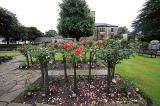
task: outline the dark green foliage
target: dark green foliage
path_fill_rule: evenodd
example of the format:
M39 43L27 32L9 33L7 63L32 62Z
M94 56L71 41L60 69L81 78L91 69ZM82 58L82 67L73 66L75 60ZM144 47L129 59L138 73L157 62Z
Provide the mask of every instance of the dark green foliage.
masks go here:
M17 38L23 41L33 41L38 37L42 37L43 35L43 33L35 27L28 27L22 26L18 26L16 29L16 35L19 37Z
M149 44L148 42L142 42L142 47L147 49Z
M136 19L133 23L132 25L134 29L134 31L141 40L149 42L149 41L154 40L160 40L160 14L159 16L160 10L160 0L147 0L140 12L140 13Z
M58 26L58 28L59 34L65 37L77 38L75 39L79 40L81 36L82 37L87 37L93 35L94 31L94 20L90 15L90 10L87 5L85 0L63 0L61 4L59 5L60 7L60 11L59 15L60 15Z
M19 44L8 44L10 45L4 44L0 44L0 50L7 51L15 50L17 47L22 46Z
M127 26L119 27L117 32L117 36L116 34L114 38L118 39L122 39L123 38L123 34L125 34L129 33L129 31L127 27L125 27Z
M44 35L46 37L53 37L57 35L57 32L54 30L48 30L50 31L46 31Z
M19 23L16 17L16 15L5 9L1 7L0 8L0 35L4 37L7 42L8 45L11 38L12 39L16 39L16 37L14 33L16 29L16 27L17 27Z

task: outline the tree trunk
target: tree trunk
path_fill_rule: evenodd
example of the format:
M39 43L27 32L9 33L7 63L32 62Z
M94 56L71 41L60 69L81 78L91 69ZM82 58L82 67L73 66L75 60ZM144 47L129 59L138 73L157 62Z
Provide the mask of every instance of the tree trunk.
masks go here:
M79 41L80 37L76 37L76 41Z
M33 62L31 54L30 55L31 64L33 64Z
M92 62L92 53L90 53L89 64L89 83L91 80L91 70L92 66L91 68L92 64L91 66Z
M115 66L117 65L113 65L113 69L112 67L113 71L112 69L112 75L111 75L113 80L114 76L115 76Z
M45 94L47 94L49 90L49 86L48 73L48 66L46 62L44 62L44 71L45 69L44 74L44 82Z
M24 57L26 57L27 67L29 67L29 61L28 54Z
M9 45L9 40L5 40L7 41L7 45Z
M77 85L76 78L76 63L74 58L74 90L75 94L77 90L77 86L76 83Z
M68 81L67 74L66 62L66 58L64 54L63 56L63 60L64 68L65 79L66 83Z
M52 54L53 58L53 63L55 60L55 53Z
M42 61L40 59L40 66L42 79L44 80L44 66Z
M107 94L109 94L110 93L109 88L110 90L111 77L111 68L112 67L108 66L108 74L107 81L108 79L107 83L108 81L107 85L108 83L107 88Z

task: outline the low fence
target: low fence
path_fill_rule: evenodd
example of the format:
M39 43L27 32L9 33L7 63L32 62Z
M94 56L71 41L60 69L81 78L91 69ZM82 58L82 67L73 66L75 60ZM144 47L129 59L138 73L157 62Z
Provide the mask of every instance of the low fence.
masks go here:
M143 55L143 54L150 55L151 59L153 57L157 58L155 57L160 56L160 52L156 49L137 49L135 50L137 54L138 52L139 56L140 54Z

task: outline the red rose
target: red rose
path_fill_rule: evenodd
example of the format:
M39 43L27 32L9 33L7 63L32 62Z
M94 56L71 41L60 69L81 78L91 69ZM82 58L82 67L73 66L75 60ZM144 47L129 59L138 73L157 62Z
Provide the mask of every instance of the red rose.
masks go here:
M72 47L72 44L65 43L64 46L64 48Z
M98 42L101 44L104 42L101 40Z
M104 42L101 40L99 41L98 42L97 40L96 45L101 44Z
M83 41L80 41L79 44L82 45L83 45Z
M24 93L19 96L24 97L27 95Z
M94 51L90 48L89 51L90 52Z
M88 102L90 102L90 99L88 99Z
M80 48L79 50L79 46L75 51L76 56L77 55L79 55L83 52L82 51Z
M58 48L59 47L62 45L58 44Z
M78 96L76 99L77 102L81 100L80 99Z
M69 47L72 47L72 44L69 44Z
M97 46L99 43L99 41L97 41L96 44Z
M68 43L65 43L64 46L64 48L68 48L69 47Z

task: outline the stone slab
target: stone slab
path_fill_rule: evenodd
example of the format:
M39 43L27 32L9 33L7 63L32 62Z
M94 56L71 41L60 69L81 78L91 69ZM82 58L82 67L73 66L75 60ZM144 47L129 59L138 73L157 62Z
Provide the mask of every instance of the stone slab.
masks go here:
M107 73L107 70L92 70L91 73L93 75L107 75L108 71ZM55 70L49 70L48 73L50 75L64 75L64 71L63 70L59 71ZM76 70L78 76L79 75L88 75L89 74L89 70ZM67 70L67 75L74 75L74 71L72 70Z
M0 102L0 106L7 106L8 103L2 102Z

